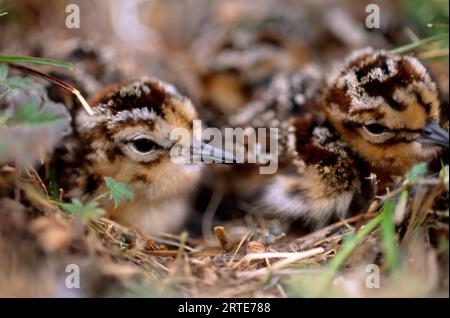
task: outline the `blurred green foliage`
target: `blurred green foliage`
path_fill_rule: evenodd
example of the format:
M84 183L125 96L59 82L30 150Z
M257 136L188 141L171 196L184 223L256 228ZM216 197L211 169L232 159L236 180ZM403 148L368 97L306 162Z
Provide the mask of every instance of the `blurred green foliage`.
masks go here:
M26 77L18 76L8 77L9 69L7 64L0 64L0 98L1 98L12 93L14 89L19 89L25 91L37 91L42 98L46 95L42 86L38 85L30 79Z
M71 203L64 203L63 208L74 215L75 217L81 219L84 223L96 217L103 215L105 212L104 210L98 207L98 202L92 201L84 205L78 198L74 198Z
M426 58L433 59L438 59L448 65L449 33L448 35L449 25L449 4L448 0L432 0L428 1L420 0L404 0L402 3L405 10L412 23L411 24L413 31L417 34L420 39L419 41L407 44L392 51L399 53L404 53L414 49L420 48L421 51L434 53L430 51L439 52L439 54L432 54ZM429 27L431 23L434 27Z
M428 28L427 24L431 23L436 24L448 24L449 20L449 4L448 0L403 0L402 4L405 9L407 14L413 23L416 28L416 31L420 32L419 36L429 36L440 33L439 29ZM447 48L448 46L448 39L447 41Z

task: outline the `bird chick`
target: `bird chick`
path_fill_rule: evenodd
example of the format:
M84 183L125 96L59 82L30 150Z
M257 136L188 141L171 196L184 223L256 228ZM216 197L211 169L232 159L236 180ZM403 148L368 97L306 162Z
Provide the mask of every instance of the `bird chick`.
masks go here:
M286 110L276 112L282 115L280 126L283 142L280 146L282 155L280 169L259 191L254 210L283 218L295 219L300 218L306 223L322 226L334 215L344 216L357 194L372 193L367 179L373 172L381 182L391 182L394 175L402 175L418 162L437 157L442 146L448 146L448 133L438 126L440 106L437 89L423 65L416 58L370 49L366 49L353 53L327 85L316 106L309 104L306 113L297 112L288 116ZM289 90L296 91L294 86Z
M440 116L440 102L436 85L431 79L425 67L414 57L391 54L385 51L374 51L370 49L355 52L349 59L345 67L340 71L328 90L325 100L325 110L331 123L342 139L349 147L353 153L368 163L373 169L396 175L402 175L412 167L417 162L430 159L438 154L439 146L448 146L448 133L439 127L438 123Z
M90 100L94 113L92 117L79 107L73 118L73 133L63 141L63 145L55 154L55 166L61 170L56 173L60 185L64 190L67 198L91 199L107 191L103 177L109 176L118 181L128 183L134 192L134 200L124 201L115 209L110 201L105 199L101 204L107 212L107 216L122 223L134 225L147 234L155 234L161 231L175 231L182 226L187 216L189 194L195 187L200 178L201 164L187 163L175 163L170 156L170 150L176 142L169 137L174 128L183 128L192 133L192 123L197 117L197 112L189 100L178 93L174 87L155 79L143 79L110 86Z

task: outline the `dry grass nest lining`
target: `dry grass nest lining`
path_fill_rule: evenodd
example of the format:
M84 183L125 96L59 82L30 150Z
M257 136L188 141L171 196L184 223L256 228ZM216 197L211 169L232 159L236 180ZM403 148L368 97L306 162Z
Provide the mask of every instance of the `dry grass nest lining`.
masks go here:
M124 226L102 217L83 223L75 219L46 199L46 190L34 171L29 170L27 179L18 184L24 194L22 199L32 204L34 216L29 227L41 248L49 254L86 256L93 257L101 266L101 274L113 278L126 286L136 279L165 290L162 295L192 296L247 297L286 296L282 281L298 274L320 275L327 264L334 258L341 248L346 235L362 227L377 215L386 200L398 197L407 188L410 194L406 203L396 209L396 238L401 246L406 246L413 240L418 229L427 229L425 241L431 248L436 232L445 232L448 240L448 209L445 205L441 212L437 203L446 193L443 177L423 177L413 183L407 180L387 195L374 201L367 212L338 222L301 237L287 236L283 233L265 242L249 230L243 237L230 238L227 232L233 232L234 223L214 227L216 240L212 241L190 238L184 233L180 235L161 233L160 238L151 238L144 235L137 229ZM364 238L357 248L363 251L366 243L370 249L375 241L380 241L380 230L373 230ZM346 261L348 271L353 267Z

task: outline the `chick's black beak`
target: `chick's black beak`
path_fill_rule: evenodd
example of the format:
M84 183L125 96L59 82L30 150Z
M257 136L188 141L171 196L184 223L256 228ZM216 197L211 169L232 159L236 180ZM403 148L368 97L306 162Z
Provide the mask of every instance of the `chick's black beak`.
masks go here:
M449 133L442 128L434 121L430 121L424 128L420 136L415 140L418 142L425 145L435 145L444 147L449 148Z

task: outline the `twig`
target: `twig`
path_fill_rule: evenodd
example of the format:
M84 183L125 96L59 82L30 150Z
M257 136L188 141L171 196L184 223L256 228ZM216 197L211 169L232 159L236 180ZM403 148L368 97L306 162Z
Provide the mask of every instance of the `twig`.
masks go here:
M278 276L285 276L302 275L315 276L319 276L323 274L323 271L319 269L304 269L288 268L284 268L286 269L281 269L277 270L274 274ZM257 272L253 270L248 270L250 271L242 271L236 274L237 277L242 278L253 278L261 276L265 276L268 274L265 272Z
M401 244L403 246L409 242L412 238L417 229L425 221L427 214L428 216L429 211L433 204L434 200L441 191L440 187L436 187L429 192L423 193L420 198L418 193L414 198L413 204L417 202L417 207L414 208L413 213L414 214L411 218L409 225L403 238Z
M282 286L278 283L276 286L282 298L288 298L288 297Z
M212 225L215 213L219 205L223 198L224 192L220 185L215 188L202 219L202 233L205 241L212 241L214 238L211 233Z
M224 251L230 251L232 248L232 243L228 237L228 236L225 231L224 227L220 226L216 226L214 229L215 234L217 239L220 243Z
M317 254L325 252L323 248L317 248L307 251L303 252L299 252L289 253L291 252L260 253L248 254L233 266L233 268L237 268L239 266L244 263L249 263L255 260L262 260L274 258L285 258L285 260L276 263L271 267L275 269L285 267L285 265L289 264L297 260Z
M169 233L164 232L160 232L159 231L158 236L163 237L170 239L177 240L175 241L180 241L181 238L180 235ZM191 237L188 237L186 241L188 243L192 245L199 245L203 243L204 242L200 239L196 239Z
M251 232L248 232L247 234L243 236L243 237L239 243L230 260L227 264L227 267L230 267L234 260L243 243L246 241L249 236L250 236Z
M181 257L182 255L183 254L187 239L188 235L188 233L187 232L183 232L180 236L180 244L178 249L178 253L176 259L177 262Z
M156 250L152 251L145 251L145 255L146 254L154 256L161 256L176 257L179 255L179 251L177 250Z
M180 243L175 241L168 240L166 239L156 238L154 239L156 243L168 245L180 248ZM191 252L195 252L196 250L196 249L191 247L186 244L184 245L184 249L185 249ZM187 241L186 242L187 244Z
M91 107L85 99L78 90L69 84L63 81L52 76L31 68L24 66L11 63L10 66L14 68L18 69L40 78L43 78L52 83L60 87L69 91L77 97L77 98L89 115L95 115Z
M325 237L331 232L344 226L347 224L350 224L355 223L362 220L371 218L377 214L375 213L367 213L363 214L357 215L330 225L321 229L317 231L304 236L297 239L297 241L304 241L317 239Z
M282 233L280 234L265 244L269 246L274 244L286 238L286 234L284 233Z
M280 270L302 259L310 257L319 254L324 253L325 250L322 248L316 248L304 252L294 253L271 253L251 254L247 255L248 259L256 259L279 258L286 258L282 260L275 263L270 267L265 267L254 271L250 271L241 273L236 273L237 277L244 276L249 277L253 277L257 276L266 275L274 271ZM241 263L246 260L244 259L237 263Z

